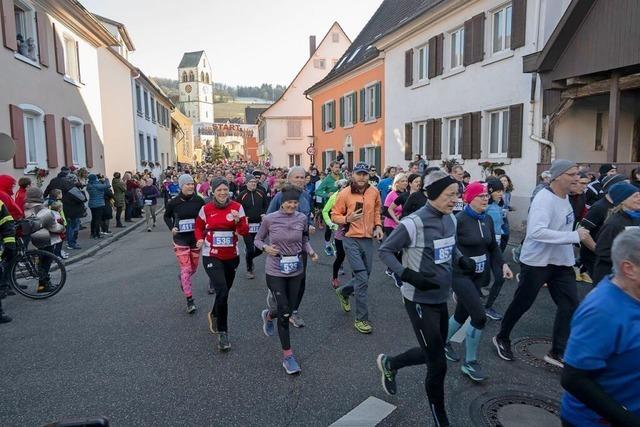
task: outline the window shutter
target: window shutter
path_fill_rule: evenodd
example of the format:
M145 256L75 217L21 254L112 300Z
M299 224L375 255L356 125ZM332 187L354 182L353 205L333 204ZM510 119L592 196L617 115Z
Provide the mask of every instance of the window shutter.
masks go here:
M326 158L327 160L327 152L323 152L322 155L322 171L326 171L327 165Z
M360 120L361 122L365 122L365 90L364 88L360 90Z
M526 33L526 18L527 0L513 0L512 2L511 43L511 49L514 50L525 45Z
M85 148L86 162L87 168L93 168L94 164L93 160L92 139L92 129L91 124L84 124L84 134ZM157 155L156 158L157 161Z
M332 129L335 129L336 127L336 105L335 101L331 101L331 125Z
M412 152L413 144L412 146L413 127L413 123L405 123L404 154L404 159L410 161L411 161L413 153Z
M354 125L358 122L357 103L357 93L352 93L354 94L350 95L350 99L352 104L352 121Z
M433 160L440 160L442 156L442 119L434 119L433 140L433 150L434 154L433 156Z
M365 148L360 148L359 151L359 160L360 162L364 162L365 160Z
M47 163L49 168L57 168L58 166L57 146L55 130L55 118L53 114L46 114L44 117L45 137L46 145L47 159Z
M434 119L427 119L425 128L426 133L425 138L426 136L426 151L425 155L427 160L432 160L434 157L434 123Z
M326 131L326 112L325 105L324 103L321 107L322 117L322 124L321 122L322 131Z
M464 22L464 35L463 50L463 65L467 66L474 62L473 59L473 19L470 19Z
M375 118L381 118L382 97L381 92L381 82L377 82L375 86Z
M462 116L462 151L461 153L462 159L471 159L472 155L471 141L472 137L471 126L472 116L471 118L471 113L467 113Z
M509 136L507 152L509 158L522 158L522 142L523 136L522 132L523 124L523 103L510 106L509 111Z
M2 32L4 40L4 46L13 51L17 51L17 39L14 10L14 0L0 0L0 4L2 19Z
M463 64L466 66L483 60L484 56L484 25L485 17L484 13L481 13L466 21L464 25L464 53Z
M345 101L344 97L340 97L339 103L340 105L340 111L339 115L340 119L340 127L344 127L345 125L345 119L344 115L345 109Z
M430 79L437 76L437 36L434 36L429 40L428 45L428 78Z
M56 69L59 74L64 75L65 73L64 50L58 32L57 32L55 23L52 24L53 32L54 46L54 50L56 62ZM66 164L70 166L70 163Z
M375 161L376 171L380 171L382 167L381 160L381 158L382 150L380 146L376 146L378 147L375 147Z
M444 35L442 33L436 36L436 75L442 75L444 68L443 64L444 46Z
M413 59L414 53L413 49L410 49L405 52L405 87L410 87L413 83Z
M42 66L48 67L49 63L48 48L48 22L46 14L42 13L36 12L37 36L38 41L39 61Z
M481 112L475 112L471 114L471 159L481 159L481 119L482 115Z
M10 120L12 137L16 146L15 154L13 160L14 168L24 168L27 166L26 157L26 145L25 141L24 118L23 111L18 107L14 105L10 105Z
M63 142L65 158L65 162L66 166L72 166L73 164L72 148L71 139L71 129L69 120L67 118L63 118L62 121L63 138Z

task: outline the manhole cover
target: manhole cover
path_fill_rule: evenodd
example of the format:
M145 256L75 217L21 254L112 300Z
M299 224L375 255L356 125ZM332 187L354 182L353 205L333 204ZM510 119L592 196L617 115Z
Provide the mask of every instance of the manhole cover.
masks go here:
M484 427L561 427L560 412L560 406L558 402L552 399L542 396L520 391L509 390L500 392L487 393L477 398L472 405L472 419L480 421L475 424Z
M514 341L513 346L514 353L519 360L530 366L538 368L543 368L552 372L561 373L561 369L544 361L544 357L551 347L552 341L549 337L524 337Z

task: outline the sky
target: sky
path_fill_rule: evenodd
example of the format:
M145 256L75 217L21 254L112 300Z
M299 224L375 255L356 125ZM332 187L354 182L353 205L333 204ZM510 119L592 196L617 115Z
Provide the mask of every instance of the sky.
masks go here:
M177 67L184 52L205 50L211 64L214 82L247 86L265 83L288 85L308 59L309 51L309 35L316 35L318 43L336 20L353 41L383 0L150 0L79 0L90 11L122 23L126 26L136 48L130 59L137 66L147 75L177 79Z

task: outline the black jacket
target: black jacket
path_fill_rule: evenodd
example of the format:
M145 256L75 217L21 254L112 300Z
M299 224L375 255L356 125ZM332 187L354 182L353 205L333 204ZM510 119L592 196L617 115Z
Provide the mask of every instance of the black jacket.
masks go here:
M69 190L76 185L74 178L67 173L61 171L56 177L51 180L45 189L43 194L45 198L49 195L50 191L54 189L60 189L64 194Z
M473 258L482 256L486 256L485 267L482 274L487 274L490 266L495 272L498 271L501 278L502 274L502 266L504 262L500 247L495 238L494 225L492 218L486 214L482 219L477 219L472 217L464 210L456 215L457 224L456 229L456 243L457 247L463 255ZM457 265L454 265L454 275L462 275L463 273Z
M269 204L266 194L258 188L254 191L245 190L240 193L236 199L243 207L249 223L260 223L262 219L262 215L266 214Z
M165 206L164 221L169 229L178 228L181 220L195 220L205 203L201 197L195 194L188 198L180 193L169 201ZM173 236L173 240L176 245L194 247L196 242L194 231L178 233Z
M600 231L597 237L595 255L596 253L596 260L594 270L593 283L597 284L606 276L611 273L612 269L611 252L613 241L617 235L624 231L626 227L640 226L640 219L633 219L625 211L618 211L610 216L605 222Z
M84 197L84 201L80 200L73 195L68 191L63 191L62 201L64 214L67 219L77 219L86 216L86 209L85 202L87 201L87 197L85 191L79 190Z

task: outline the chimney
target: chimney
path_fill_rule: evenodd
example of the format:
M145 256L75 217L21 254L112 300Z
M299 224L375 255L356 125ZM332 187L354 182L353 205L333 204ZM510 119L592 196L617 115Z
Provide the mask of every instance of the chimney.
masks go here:
M313 56L316 50L316 37L317 36L313 35L309 37L309 43L310 53L310 57Z

